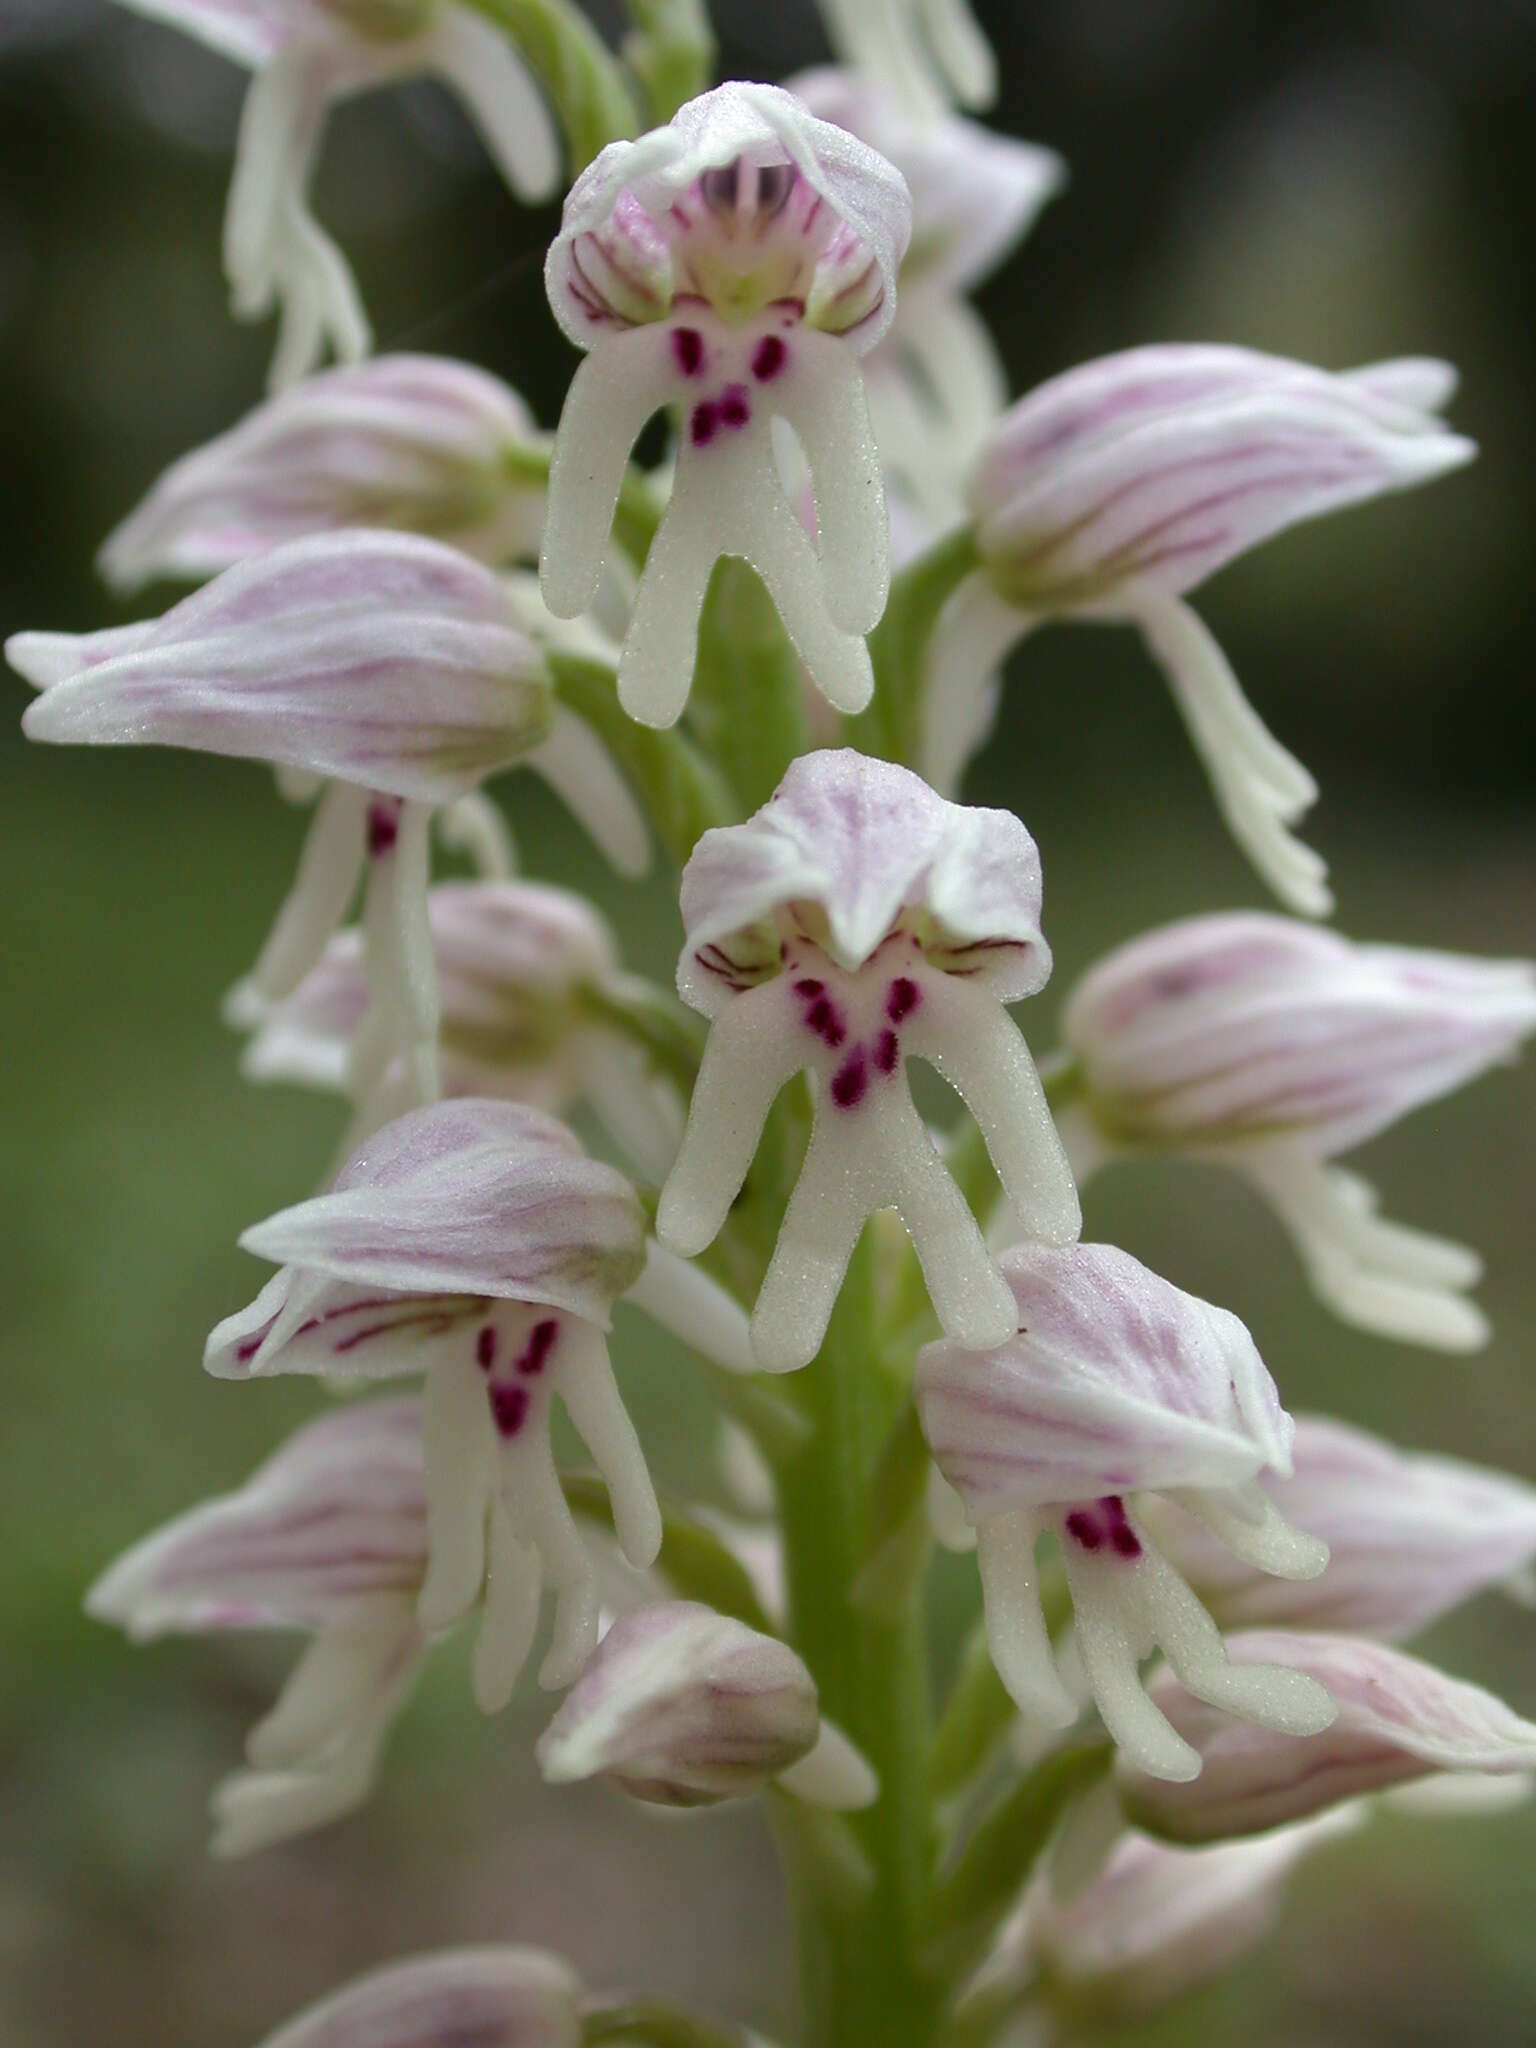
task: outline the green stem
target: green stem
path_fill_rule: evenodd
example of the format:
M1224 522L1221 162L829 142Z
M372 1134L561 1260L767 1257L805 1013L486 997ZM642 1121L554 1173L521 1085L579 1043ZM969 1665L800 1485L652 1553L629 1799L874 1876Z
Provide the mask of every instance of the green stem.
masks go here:
M793 1638L816 1678L824 1711L854 1740L879 1776L880 1798L852 1827L872 1873L866 1887L827 1882L825 1860L797 1852L797 1837L784 1830L801 1965L806 2048L930 2048L937 2042L946 1985L920 1959L924 1907L933 1871L934 1835L927 1785L931 1714L922 1609L923 1556L914 1560L904 1599L881 1601L877 1612L856 1597L856 1583L870 1552L870 1489L906 1391L884 1368L875 1350L874 1232L867 1230L855 1254L822 1353L801 1379L812 1435L804 1448L777 1465Z

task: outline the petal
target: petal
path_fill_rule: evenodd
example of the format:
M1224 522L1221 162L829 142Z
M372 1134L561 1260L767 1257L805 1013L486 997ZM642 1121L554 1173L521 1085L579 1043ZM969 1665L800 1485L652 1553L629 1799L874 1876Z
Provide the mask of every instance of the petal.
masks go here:
M1388 1637L1411 1634L1466 1598L1511 1580L1536 1558L1536 1488L1513 1476L1440 1456L1404 1452L1378 1438L1326 1416L1297 1416L1292 1477L1268 1479L1264 1489L1280 1512L1329 1546L1327 1572L1305 1583L1285 1583L1244 1565L1197 1524L1153 1501L1143 1505L1157 1542L1225 1628L1264 1627L1328 1628Z
M80 667L29 706L23 729L37 739L104 744L173 744L304 768L407 798L447 801L534 746L548 729L548 684L541 657L511 620L498 579L466 557L416 537L347 532L292 543L234 568L168 614L132 650L95 662L89 639L80 645Z
M664 1601L619 1617L536 1746L540 1770L553 1783L606 1776L634 1796L657 1803L692 1805L745 1794L764 1784L813 1750L819 1723L815 1685L802 1661L789 1646L697 1603Z
M515 194L527 204L550 197L560 182L562 156L558 133L543 97L516 44L503 29L461 7L451 7L438 14L421 43L421 62L439 72L464 102L495 161Z
M562 1960L537 1948L509 1947L450 1950L396 1964L359 1980L310 2009L269 2038L263 2048L452 2048L453 2043L472 2039L479 2048L577 2048L581 2038L580 1984Z
M1000 1264L1015 1299L1018 1333L998 1349L976 1356L947 1341L927 1346L918 1356L916 1392L923 1428L936 1461L976 1521L1019 1507L1180 1486L1231 1487L1267 1467L1288 1470L1291 1425L1251 1337L1237 1318L1174 1287L1120 1250L1095 1244L1059 1248L1025 1243L1004 1254Z
M643 1262L644 1222L632 1187L612 1167L581 1157L570 1134L551 1119L517 1105L470 1098L413 1112L378 1132L343 1168L331 1192L285 1211L245 1233L241 1244L257 1254L328 1278L401 1292L480 1295L561 1306L606 1327L611 1300L634 1280Z
M288 33L281 6L272 4L272 0L119 0L132 11L189 34L221 54L252 69L267 60L282 44Z
M1201 1776L1181 1788L1154 1782L1122 1767L1121 1797L1136 1822L1172 1839L1195 1841L1255 1832L1309 1816L1353 1798L1440 1772L1522 1773L1536 1765L1536 1728L1482 1689L1451 1678L1401 1652L1362 1638L1255 1631L1229 1639L1228 1651L1234 1666L1278 1662L1323 1684L1337 1704L1337 1717L1325 1732L1303 1739L1232 1722L1194 1700L1167 1673L1152 1680L1152 1697L1201 1756Z
M739 978L756 979L778 963L779 934L771 922L774 911L807 901L826 912L831 952L843 967L858 968L905 915L938 965L966 973L1008 1002L1037 990L1048 977L1051 957L1039 930L1041 890L1039 855L1023 824L1009 812L960 807L944 800L908 770L845 749L803 756L792 765L772 799L747 824L706 831L683 872L682 907L688 942L678 969L678 990L693 1007L713 1015L728 997L719 956Z
M1289 526L1363 499L1425 481L1470 460L1474 447L1434 419L1351 379L1238 348L1166 346L1138 349L1079 367L1017 402L995 430L971 480L970 497L983 556L1014 600L1033 609L1120 605L1130 594L1185 593L1237 554Z

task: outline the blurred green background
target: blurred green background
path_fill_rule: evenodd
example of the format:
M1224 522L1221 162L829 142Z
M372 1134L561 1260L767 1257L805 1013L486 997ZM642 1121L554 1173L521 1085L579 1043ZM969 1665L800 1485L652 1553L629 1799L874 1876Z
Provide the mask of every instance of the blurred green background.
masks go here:
M205 1329L254 1290L237 1231L314 1183L341 1129L335 1104L241 1086L216 1000L249 962L289 876L302 825L259 769L159 754L25 751L11 718L0 725L4 1032L0 1237L6 1248L0 1491L0 2037L6 2048L245 2048L309 1998L380 1959L449 1941L519 1937L564 1947L592 1980L674 1991L787 2031L786 1933L767 1839L749 1809L659 1823L602 1794L546 1793L530 1764L538 1696L490 1724L473 1713L461 1652L439 1655L366 1812L320 1836L234 1868L205 1860L204 1801L290 1660L286 1643L192 1643L136 1652L79 1614L84 1586L123 1545L196 1498L235 1483L314 1403L306 1386L220 1386L197 1368ZM1045 0L981 7L1006 65L999 124L1062 149L1074 182L985 301L1020 389L1077 359L1150 338L1234 339L1339 366L1405 351L1449 354L1466 376L1453 416L1485 453L1446 484L1293 534L1230 570L1200 600L1259 707L1323 782L1309 836L1331 857L1346 931L1500 954L1534 950L1531 247L1536 201L1536 10L1515 0L1267 5L1264 0ZM95 544L173 456L233 421L258 395L271 337L228 322L217 245L241 77L185 40L99 0L0 0L1 625L86 628L116 617L89 568ZM1400 1438L1536 1473L1531 1411L1536 1078L1527 1066L1423 1113L1360 1156L1397 1217L1480 1245L1495 1342L1471 1362L1409 1352L1335 1326L1310 1300L1274 1223L1232 1183L1191 1172L1124 1170L1091 1190L1088 1227L1247 1317L1292 1407L1325 1406ZM1527 2043L1536 2031L1530 1875L1536 1816L1481 1822L1384 1821L1305 1868L1278 1934L1240 1976L1127 2040L1227 2044ZM1077 630L1030 643L971 793L1018 807L1043 845L1056 983L1024 1014L1042 1050L1063 990L1097 951L1154 920L1261 897L1221 831L1161 685L1127 635ZM346 107L332 125L319 208L356 262L381 342L473 357L517 383L552 422L570 360L546 316L537 270L554 215L521 213L490 175L454 105L425 87ZM590 884L620 920L631 962L666 974L678 934L669 889L617 886L525 777L502 785L532 873ZM628 1384L659 1469L676 1481L706 1469L709 1434L697 1386L634 1329ZM1536 1623L1491 1600L1437 1629L1431 1653L1536 1714ZM723 7L730 71L776 77L823 54L809 4Z

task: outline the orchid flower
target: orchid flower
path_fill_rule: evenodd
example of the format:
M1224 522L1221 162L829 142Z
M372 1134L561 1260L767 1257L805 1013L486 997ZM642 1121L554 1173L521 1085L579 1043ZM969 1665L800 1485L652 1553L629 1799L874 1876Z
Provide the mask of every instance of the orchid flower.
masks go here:
M540 1739L535 1753L547 1781L565 1783L601 1777L644 1802L676 1806L710 1804L757 1790L771 1782L814 1805L850 1809L870 1805L878 1789L868 1766L842 1735L820 1717L816 1686L802 1659L787 1644L696 1602L662 1600L618 1617Z
M1482 1778L1524 1777L1536 1770L1536 1727L1482 1689L1446 1675L1402 1651L1369 1639L1271 1630L1246 1632L1228 1641L1233 1665L1247 1672L1280 1660L1328 1690L1338 1710L1329 1728L1308 1738L1219 1720L1164 1673L1149 1688L1159 1708L1201 1759L1198 1779L1177 1786L1148 1776L1127 1756L1116 1767L1121 1804L1134 1823L1173 1841L1200 1842L1256 1833L1309 1817L1354 1798L1446 1775Z
M507 1946L443 1951L389 1966L360 1979L312 2007L267 2039L262 2048L470 2048L579 2048L583 2038L581 1985L563 1960L540 1949Z
M561 329L587 356L570 387L554 449L541 574L547 604L562 618L587 611L598 587L627 458L641 427L663 405L682 408L674 490L642 575L618 676L624 708L647 725L670 726L681 713L691 685L700 612L716 559L742 555L762 578L805 665L832 704L852 713L868 703L873 677L862 637L883 613L889 582L887 517L859 364L890 326L912 211L904 180L883 158L776 87L729 84L686 104L669 125L633 142L611 143L573 185L545 268L549 300ZM810 540L781 483L770 428L775 417L788 423L810 463L819 541Z
M306 1631L314 1638L275 1706L249 1737L249 1768L225 1780L214 1797L216 1852L239 1856L327 1823L361 1804L372 1786L383 1745L413 1683L425 1645L416 1616L416 1598L426 1561L426 1502L418 1402L390 1400L351 1404L302 1429L236 1493L206 1502L140 1542L104 1574L87 1597L87 1611L143 1642L171 1633L278 1629Z
M1290 1472L1292 1426L1251 1338L1239 1319L1174 1287L1124 1253L1104 1245L1020 1245L1002 1256L1015 1307L1016 1335L981 1355L948 1339L925 1347L918 1357L915 1396L929 1450L977 1529L988 1641L999 1676L1025 1714L1050 1726L1069 1726L1078 1710L1056 1671L1040 1598L1034 1551L1047 1530L1059 1542L1075 1618L1075 1640L1100 1714L1116 1743L1152 1776L1183 1780L1199 1770L1199 1760L1142 1689L1138 1660L1159 1647L1185 1686L1215 1708L1297 1734L1315 1733L1332 1718L1325 1690L1280 1660L1259 1670L1230 1664L1216 1625L1156 1544L1140 1509L1141 1494L1167 1494L1258 1570L1305 1580L1324 1569L1326 1548L1291 1527L1255 1481L1262 1471Z
M351 526L405 529L440 539L492 565L537 558L544 506L543 487L525 478L526 460L547 461L547 444L520 397L500 380L474 367L439 357L396 354L323 372L264 401L233 429L177 461L104 544L98 562L112 588L127 592L158 578L202 579L282 543Z
M541 767L626 865L645 842L643 822L594 733L553 701L547 670L498 577L462 553L411 535L346 531L291 542L231 568L157 620L83 636L25 632L6 643L9 662L42 692L22 720L31 739L86 744L165 744L254 759L325 780L295 883L250 979L265 1003L289 994L319 957L365 872L363 926L371 1008L349 1058L352 1091L365 1101L401 1055L413 1101L436 1097L437 994L426 914L431 813L471 794L488 775L521 759Z
M1379 1219L1374 1189L1331 1162L1420 1105L1437 1099L1510 1057L1536 1028L1536 971L1531 964L1358 943L1277 916L1240 913L1191 918L1153 931L1105 956L1072 991L1063 1016L1063 1036L1082 1088L1062 1116L1080 1173L1116 1158L1167 1150L1231 1167L1262 1192L1294 1239L1317 1295L1348 1322L1387 1335L1456 1351L1486 1342L1487 1322L1464 1295L1481 1273L1477 1256L1460 1246Z
M638 1440L620 1401L605 1343L612 1302L642 1275L644 1223L633 1189L614 1169L584 1156L566 1128L530 1107L472 1098L416 1111L379 1130L344 1166L330 1191L247 1230L240 1243L282 1267L247 1309L228 1318L209 1335L204 1365L218 1377L247 1378L288 1371L364 1380L424 1372L429 1567L416 1610L424 1630L444 1629L485 1596L475 1663L477 1697L488 1712L509 1698L536 1628L542 1582L557 1591L556 1634L540 1675L546 1686L568 1685L596 1642L597 1577L559 1485L549 1434L553 1398L561 1399L607 1481L621 1548L637 1569L653 1562L661 1539L659 1511Z
M1536 1556L1536 1487L1508 1474L1438 1455L1411 1454L1330 1417L1298 1415L1293 1446L1294 1469L1288 1477L1268 1476L1263 1489L1284 1517L1328 1544L1328 1570L1312 1581L1286 1583L1263 1575L1219 1546L1197 1521L1153 1501L1144 1512L1159 1548L1195 1589L1221 1626L1326 1629L1388 1637L1414 1634L1465 1600L1493 1587L1525 1591Z
M1190 1849L1135 1832L1123 1832L1091 1882L1067 1897L1058 1897L1046 1875L1035 1880L977 1979L972 1995L1007 1990L1034 1995L1041 2024L1031 2039L1041 2046L1081 2038L1087 2028L1137 2023L1228 1972L1272 1930L1289 1880L1300 1862L1359 1823L1358 1811L1342 1810L1253 1838Z
M445 1095L499 1096L563 1115L581 1101L590 1104L607 1131L648 1175L660 1181L675 1152L683 1122L676 1094L652 1073L642 1052L592 1001L625 988L612 931L584 898L564 889L521 881L443 883L428 892L427 914L440 998L441 1079ZM363 934L354 927L334 934L321 959L290 996L265 1006L237 991L231 1006L235 1020L254 1027L242 1065L248 1077L344 1091L348 1084L351 1047L366 1015L369 999ZM385 1080L398 1091L398 1071Z
M962 480L986 433L1006 407L1008 390L1003 364L989 332L965 297L1002 264L1065 182L1066 166L1054 151L1005 136L959 117L917 119L899 100L863 76L829 67L799 75L789 85L815 115L853 133L896 166L908 182L913 208L912 237L900 269L895 316L884 339L865 359L864 376L893 513L893 553L905 558L894 528L899 509L919 510L930 532L963 517Z
M1050 618L1132 622L1163 670L1233 836L1274 892L1292 909L1321 916L1331 908L1324 862L1288 831L1318 794L1313 779L1261 724L1211 635L1182 598L1234 557L1300 521L1435 478L1469 461L1474 446L1435 417L1456 381L1447 365L1399 360L1340 375L1234 347L1165 345L1132 350L1069 370L1015 404L989 436L967 487L981 565L948 602L931 647L922 768L940 788L952 787L986 730L996 664L1028 632Z
M966 0L819 0L829 37L840 58L890 95L912 118L936 119L952 101L975 109L990 106L997 92L996 59Z
M282 320L269 384L277 391L299 380L331 349L344 361L355 362L371 349L371 330L346 259L310 212L308 196L329 108L352 95L415 76L437 75L460 96L512 190L529 202L553 192L561 170L558 139L540 92L509 39L459 0L119 0L134 11L178 28L254 73L243 115L224 231L224 262L237 318L258 320L277 310Z
M1015 1328L1014 1302L910 1097L904 1063L913 1056L933 1064L963 1097L986 1141L1022 1233L1062 1242L1081 1227L1076 1193L1027 1046L1002 1006L1042 987L1051 961L1039 928L1041 879L1035 843L1012 813L962 808L939 798L908 770L845 750L797 759L772 799L746 824L706 832L683 873L682 906L687 939L678 968L678 992L712 1023L681 1150L661 1195L657 1233L677 1253L696 1254L716 1237L749 1167L773 1100L802 1069L815 1077L811 1143L753 1314L753 1350L767 1371L802 1367L819 1348L850 1257L870 1212L894 1204L911 1234L939 1319L956 1342L977 1347L1002 1342Z

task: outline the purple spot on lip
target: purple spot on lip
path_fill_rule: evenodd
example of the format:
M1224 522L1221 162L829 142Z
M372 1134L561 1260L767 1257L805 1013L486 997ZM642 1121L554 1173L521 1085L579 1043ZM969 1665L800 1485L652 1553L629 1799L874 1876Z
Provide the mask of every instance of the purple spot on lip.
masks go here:
M855 1106L864 1096L867 1086L866 1056L861 1045L854 1049L840 1067L830 1083L831 1098L837 1106L845 1109Z
M753 374L759 381L769 381L781 371L787 357L787 347L782 338L776 335L767 335L762 338L754 353L751 366Z
M694 328L682 327L674 330L671 337L674 356L679 370L686 376L692 377L698 373L704 362L704 344L702 335Z
M845 1022L833 1003L823 995L819 997L810 1005L805 1018L806 1027L834 1049L843 1043L846 1036Z
M894 1072L899 1059L899 1041L895 1030L885 1029L880 1034L876 1042L874 1052L874 1064L881 1073L888 1075Z
M519 1374L530 1377L541 1373L559 1337L559 1324L554 1318L541 1320L531 1331L527 1345L515 1362L515 1369Z
M489 1324L482 1327L477 1333L475 1351L476 1364L483 1371L489 1371L494 1364L497 1346L497 1332L495 1326Z
M530 1397L525 1387L516 1384L492 1386L488 1392L493 1419L499 1434L504 1438L515 1437L527 1419Z
M377 858L391 851L395 846L398 835L398 805L377 802L369 807L367 815L367 850L370 857Z
M714 403L706 401L696 406L691 417L690 438L695 446L706 446L713 438L719 423L718 410Z
M723 424L731 428L739 428L747 424L752 414L746 387L739 384L732 384L725 389L720 401L720 417Z
M916 983L907 977L901 977L892 981L887 993L886 1014L892 1023L900 1023L920 1005L921 995Z
M795 993L808 997L815 997L824 994L824 983L812 977L808 977L797 980L794 984Z
M1097 1518L1089 1512L1082 1510L1073 1510L1066 1518L1065 1528L1084 1550L1095 1551L1102 1545L1103 1537Z

